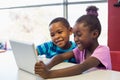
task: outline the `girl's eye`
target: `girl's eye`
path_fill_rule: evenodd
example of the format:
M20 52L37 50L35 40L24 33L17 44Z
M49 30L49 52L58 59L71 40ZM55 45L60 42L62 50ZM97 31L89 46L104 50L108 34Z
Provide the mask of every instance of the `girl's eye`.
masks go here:
M81 37L81 34L77 34L75 35L73 36L75 37Z
M76 35L80 37L82 35L79 31Z
M82 34L78 34L76 35L80 37L81 35Z

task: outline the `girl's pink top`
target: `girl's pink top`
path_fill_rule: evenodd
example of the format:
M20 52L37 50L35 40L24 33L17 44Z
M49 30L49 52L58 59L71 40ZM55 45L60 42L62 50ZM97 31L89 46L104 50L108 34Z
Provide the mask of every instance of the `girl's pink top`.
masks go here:
M94 51L90 57L94 57L98 59L105 67L100 67L98 66L97 68L101 69L99 68L111 69L111 62L110 51L108 47L106 46L99 45ZM73 51L75 58L77 63L80 63L84 61L85 59L85 50L81 51L77 48L76 47Z

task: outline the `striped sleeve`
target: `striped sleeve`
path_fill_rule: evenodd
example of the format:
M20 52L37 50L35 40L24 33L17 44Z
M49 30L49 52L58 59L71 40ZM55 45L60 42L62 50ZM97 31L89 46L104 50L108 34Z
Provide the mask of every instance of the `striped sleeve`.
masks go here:
M47 53L49 46L48 48L48 43L44 43L42 44L37 46L38 55L45 55Z

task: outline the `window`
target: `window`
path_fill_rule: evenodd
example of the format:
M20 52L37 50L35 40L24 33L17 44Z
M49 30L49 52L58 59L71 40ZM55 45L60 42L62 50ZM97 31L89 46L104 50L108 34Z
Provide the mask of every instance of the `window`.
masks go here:
M107 45L107 41L108 31L108 7L107 9L108 4L106 3L88 3L90 4L86 3L88 4L83 4L69 5L68 8L68 19L71 24L71 26L73 26L75 21L76 20L78 20L76 19L84 14L86 14L86 8L91 5L94 5L99 8L98 13L99 14L98 17L101 23L102 29L101 34L99 38L99 43L105 45Z
M98 12L99 14L99 18L101 22L102 26L102 32L100 37L99 40L100 43L103 44L107 45L107 32L108 24L107 26L108 14L107 1L105 0L91 0L93 1L87 0L45 0L47 1L41 0L19 0L13 1L9 0L5 0L0 2L0 25L2 25L0 28L0 39L1 41L5 41L11 39L26 41L33 42L37 44L39 44L50 40L49 31L49 26L50 21L56 17L64 16L65 17L68 19L71 25L72 26L73 26L77 18L84 14L86 14L86 12L85 10L88 6L93 5L97 6L99 8ZM71 36L71 40L73 40L73 36ZM104 14L103 12L104 10Z
M62 0L4 0L0 1L0 8L7 8L14 7L12 8L22 7L26 7L26 6L30 7L42 5L46 5L47 6L49 4L56 4L61 3L64 1Z

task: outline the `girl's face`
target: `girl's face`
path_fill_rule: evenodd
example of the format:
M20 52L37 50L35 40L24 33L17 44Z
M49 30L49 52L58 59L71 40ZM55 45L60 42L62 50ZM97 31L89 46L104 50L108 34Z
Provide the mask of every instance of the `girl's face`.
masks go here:
M54 23L50 25L50 30L49 28L50 32L51 38L54 44L61 48L65 49L70 47L69 45L68 47L69 41L69 37L72 33L72 30L65 27L61 22L56 22L58 23Z
M77 25L76 23L73 29L74 35L74 40L78 46L79 49L82 50L86 48L87 48L92 45L93 39L92 35L92 31L90 31L89 27L85 26L87 27L83 26L86 24L82 23L78 23Z

